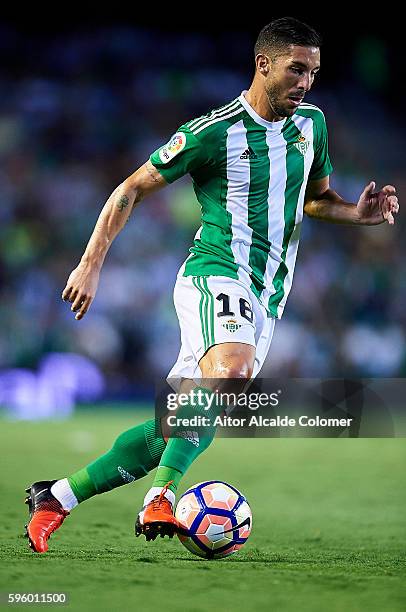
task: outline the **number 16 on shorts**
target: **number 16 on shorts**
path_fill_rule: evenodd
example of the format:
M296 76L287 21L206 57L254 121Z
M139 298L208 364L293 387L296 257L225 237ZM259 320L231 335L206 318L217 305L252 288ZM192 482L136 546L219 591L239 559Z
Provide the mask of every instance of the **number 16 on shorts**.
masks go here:
M193 378L199 375L198 362L212 345L224 343L244 343L256 347L254 375L260 370L269 348L276 320L269 317L266 309L249 287L242 282L228 277L212 276L186 276L178 275L174 291L174 300L181 331L181 348L178 359L167 378Z

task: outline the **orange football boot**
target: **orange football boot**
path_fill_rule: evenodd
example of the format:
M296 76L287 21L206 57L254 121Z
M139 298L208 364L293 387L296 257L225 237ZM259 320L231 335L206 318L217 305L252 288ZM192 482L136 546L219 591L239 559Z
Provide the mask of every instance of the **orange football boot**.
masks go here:
M152 501L147 504L138 515L135 527L135 532L136 536L145 535L147 541L154 540L159 535L163 538L166 534L172 539L179 526L178 522L173 513L173 508L171 502L164 496L169 486L174 481L169 481L162 490L160 494L155 496Z
M51 487L57 480L51 481L40 481L34 483L25 490L29 494L25 500L29 507L30 521L25 526L26 531L25 535L28 539L31 548L34 552L43 553L48 551L48 540L52 533L61 526L69 512L63 509L59 501L55 498L51 492Z

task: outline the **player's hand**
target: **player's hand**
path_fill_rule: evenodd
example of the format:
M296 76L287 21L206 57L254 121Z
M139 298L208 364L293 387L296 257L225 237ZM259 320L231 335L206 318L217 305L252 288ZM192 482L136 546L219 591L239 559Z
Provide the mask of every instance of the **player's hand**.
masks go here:
M62 300L72 303L71 310L76 313L75 320L81 320L88 310L95 296L98 285L100 271L97 269L81 262L72 272L69 277L65 288L62 293Z
M371 181L364 189L359 199L357 206L358 215L361 223L368 225L374 225L382 223L386 221L391 225L395 223L394 215L398 213L399 209L398 199L396 195L396 191L395 187L388 185L382 187L379 191L375 192L375 182Z

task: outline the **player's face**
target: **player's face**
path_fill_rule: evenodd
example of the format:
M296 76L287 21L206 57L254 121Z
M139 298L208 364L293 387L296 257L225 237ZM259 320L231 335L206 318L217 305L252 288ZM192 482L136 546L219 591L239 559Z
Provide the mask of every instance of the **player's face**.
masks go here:
M272 110L277 116L286 117L293 115L299 105L302 101L307 91L309 91L320 66L320 50L316 47L306 47L291 45L288 53L284 55L280 55L270 62L270 69L265 82L265 90Z

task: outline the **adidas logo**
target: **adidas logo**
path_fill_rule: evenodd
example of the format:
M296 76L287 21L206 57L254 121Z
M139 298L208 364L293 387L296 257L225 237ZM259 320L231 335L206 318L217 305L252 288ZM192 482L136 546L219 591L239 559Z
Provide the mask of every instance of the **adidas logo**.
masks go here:
M136 480L135 477L128 472L123 468L120 466L118 466L117 469L124 481L128 483L132 482Z
M199 437L198 432L194 431L182 431L175 434L180 437L181 437L190 442L197 447L199 447Z
M257 155L256 154L252 149L253 148L249 147L240 155L240 159L257 159Z

